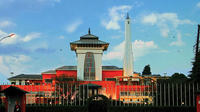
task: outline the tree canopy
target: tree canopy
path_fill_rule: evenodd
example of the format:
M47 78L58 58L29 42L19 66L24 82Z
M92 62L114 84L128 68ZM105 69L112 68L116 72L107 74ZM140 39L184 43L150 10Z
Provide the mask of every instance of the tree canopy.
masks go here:
M192 62L193 65L191 73L189 76L193 81L200 81L200 52L198 52L194 60L194 62Z
M176 82L177 83L186 81L188 79L184 74L180 73L174 73L170 78L169 80L172 82Z
M143 70L142 75L151 75L151 69L149 64L145 66Z

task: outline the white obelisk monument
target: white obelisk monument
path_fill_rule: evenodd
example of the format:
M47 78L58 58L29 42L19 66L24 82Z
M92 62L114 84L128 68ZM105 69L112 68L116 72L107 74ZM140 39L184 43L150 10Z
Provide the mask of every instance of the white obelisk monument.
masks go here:
M125 48L124 53L124 57L123 72L123 76L133 76L133 54L132 47L131 32L131 21L129 16L128 13L125 21L125 45L124 49Z

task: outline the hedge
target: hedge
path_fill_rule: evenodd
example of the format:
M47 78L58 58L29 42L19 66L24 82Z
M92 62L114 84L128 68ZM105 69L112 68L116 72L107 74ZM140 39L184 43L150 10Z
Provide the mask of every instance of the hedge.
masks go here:
M156 107L140 106L129 106L131 107L125 106L108 106L108 112L196 112L196 107ZM27 105L26 108L26 112L88 112L88 107L86 106L64 106L56 105L52 106L42 105ZM0 112L5 112L5 109L3 105L0 105Z
M40 105L42 106L33 105L35 106L26 106L26 112L87 112L87 108L82 106L61 106L59 105L49 106L43 105L45 106Z

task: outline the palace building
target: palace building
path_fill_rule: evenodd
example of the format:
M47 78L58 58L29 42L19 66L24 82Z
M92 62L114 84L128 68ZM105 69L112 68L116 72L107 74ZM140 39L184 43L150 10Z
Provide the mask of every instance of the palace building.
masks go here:
M125 22L125 48L124 65L122 69L116 66L102 66L102 60L103 52L108 49L109 43L100 40L100 38L92 34L89 28L88 34L80 37L80 40L75 41L70 43L71 50L75 51L77 60L77 66L62 66L54 69L43 72L40 74L22 74L8 78L12 85L16 85L16 86L29 92L28 96L37 96L39 94L43 93L43 96L50 97L56 90L56 84L61 86L65 81L69 84L77 84L76 89L80 92L77 88L84 86L89 87L87 88L93 87L98 91L94 92L93 88L89 93L89 96L101 93L109 98L122 101L126 103L131 102L136 102L140 103L147 99L148 99L148 103L151 103L153 99L149 94L154 88L150 87L151 83L156 83L157 78L158 79L162 77L158 75L153 75L143 76L138 73L133 73L133 57L131 39L131 29L130 25L131 25L130 17L127 15ZM32 97L31 98L27 98L27 102L31 103L37 103L35 100L32 102ZM6 86L1 86L2 90L10 86ZM138 94L142 92L145 94Z

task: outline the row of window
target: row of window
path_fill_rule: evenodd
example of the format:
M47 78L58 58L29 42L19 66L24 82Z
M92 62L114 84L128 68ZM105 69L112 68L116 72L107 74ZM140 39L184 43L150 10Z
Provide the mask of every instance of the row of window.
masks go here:
M151 92L149 91L144 92L146 91L140 91L142 92L138 91L139 92L136 91L128 92L130 91L123 91L125 92L120 92L120 96L148 96L149 95L150 97Z
M79 44L76 46L81 47L102 47L102 45L96 44Z
M39 85L41 84L37 82L31 83L29 81L25 81L25 83L21 83L24 82L20 80L18 81L11 82L12 85ZM17 82L18 82L18 83L17 84Z
M147 103L151 103L148 98L144 98L146 99L120 99L124 102L129 102L142 103L142 102L146 104Z

